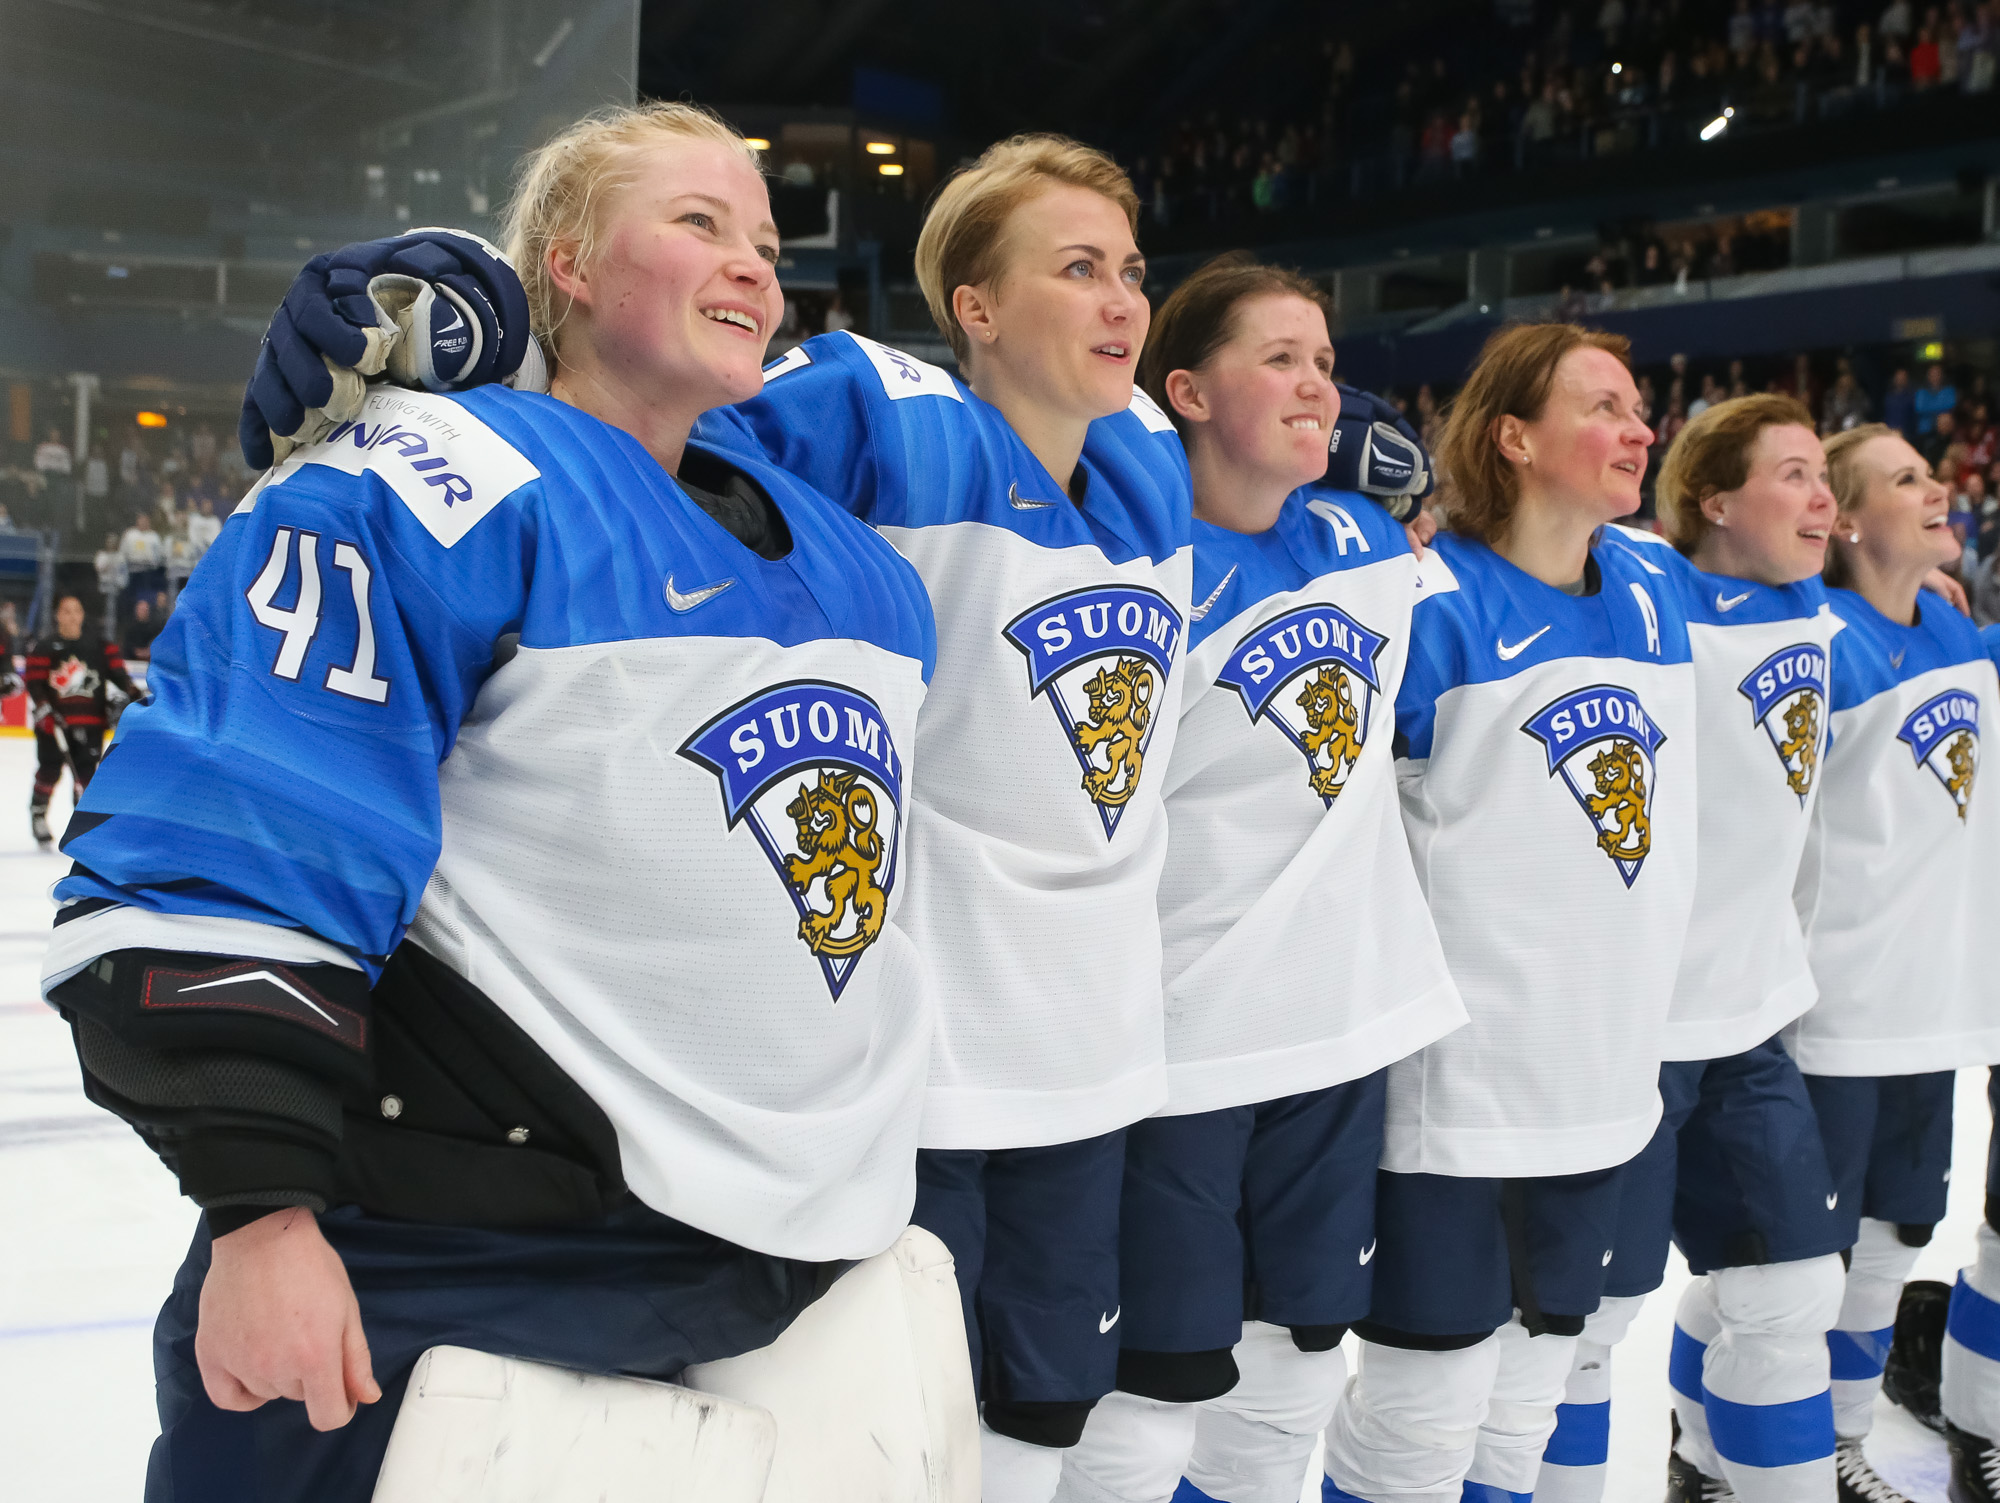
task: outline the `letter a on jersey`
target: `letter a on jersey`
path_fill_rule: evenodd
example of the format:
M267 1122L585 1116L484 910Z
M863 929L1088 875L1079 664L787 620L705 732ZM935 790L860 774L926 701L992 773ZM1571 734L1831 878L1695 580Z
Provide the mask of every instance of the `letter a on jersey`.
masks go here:
M1918 768L1928 768L1953 799L1960 821L1967 818L1979 761L1978 699L1972 692L1961 690L1949 690L1930 699L1911 713L1896 734L1910 746Z
M1379 689L1376 660L1388 642L1333 605L1307 605L1267 621L1246 635L1217 675L1217 683L1237 690L1251 720L1269 719L1305 757L1310 788L1329 808L1346 784L1366 742Z
M1781 649L1756 667L1739 685L1739 691L1750 702L1753 717L1768 735L1789 786L1803 807L1809 797L1824 746L1825 708L1827 701L1827 653L1822 646L1803 642Z
M727 827L748 826L777 874L797 915L796 937L818 961L835 1002L882 930L899 863L903 766L879 707L865 695L830 682L800 681L769 688L714 717L681 746L679 754L712 772L720 783Z
M1601 683L1568 693L1533 715L1520 729L1544 744L1550 778L1560 776L1595 831L1597 847L1613 862L1628 889L1633 884L1650 850L1651 820L1657 749L1667 739L1631 689Z
M1097 809L1109 840L1139 786L1154 725L1154 712L1184 629L1183 618L1165 596L1146 587L1117 585L1078 590L1045 601L1018 615L1002 633L1027 659L1030 696L1045 696L1080 766L1082 791Z

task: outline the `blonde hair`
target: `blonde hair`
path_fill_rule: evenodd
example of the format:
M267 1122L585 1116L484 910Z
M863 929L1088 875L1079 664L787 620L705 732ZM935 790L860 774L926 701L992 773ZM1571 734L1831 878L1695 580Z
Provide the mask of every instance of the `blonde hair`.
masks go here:
M518 170L515 189L503 216L503 245L526 289L532 331L543 340L553 364L558 355L558 335L570 301L556 286L548 265L550 252L559 245L574 244L577 265L586 266L595 258L606 202L632 181L640 149L669 141L706 140L740 149L751 166L761 171L759 155L726 123L705 107L677 101L656 101L637 106L611 108L585 117L524 158Z
M1761 393L1715 403L1687 423L1668 450L1656 482L1657 509L1665 536L1682 554L1692 554L1714 524L1702 510L1702 503L1711 496L1734 492L1748 482L1752 450L1764 429L1794 425L1814 430L1810 411L1794 397L1777 393Z
M1016 209L1052 185L1068 185L1094 191L1114 203L1123 213L1136 239L1139 203L1129 177L1107 154L1057 134L1025 134L997 143L947 181L928 210L915 251L915 274L935 322L961 364L968 357L969 343L952 306L957 287L990 285L1005 266L1004 225Z
M1491 544L1506 534L1518 501L1520 482L1514 465L1505 460L1498 447L1499 419L1507 414L1529 423L1542 416L1561 359L1576 348L1598 348L1629 366L1629 342L1626 337L1569 323L1513 324L1495 331L1485 343L1472 374L1447 413L1438 459L1448 482L1445 512L1452 531Z
M1824 581L1830 585L1846 586L1851 578L1851 571L1841 549L1841 521L1846 520L1852 530L1852 515L1865 498L1866 481L1858 464L1859 451L1870 441L1885 437L1904 437L1898 430L1880 422L1858 425L1825 441L1830 486L1837 501L1837 516L1822 572Z

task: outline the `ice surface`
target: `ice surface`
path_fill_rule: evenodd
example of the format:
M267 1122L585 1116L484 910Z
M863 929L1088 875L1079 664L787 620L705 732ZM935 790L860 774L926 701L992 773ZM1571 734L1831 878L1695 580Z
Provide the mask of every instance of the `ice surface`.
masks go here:
M177 1196L171 1177L126 1128L84 1100L66 1026L37 999L40 958L51 912L46 891L68 863L36 849L27 829L26 803L34 759L30 740L0 738L0 811L14 788L16 814L0 813L0 1207L0 1456L6 1457L0 1493L27 1503L106 1503L138 1499L156 1420L152 1404L150 1326L194 1227L196 1213ZM1686 1274L1676 1255L1664 1288L1649 1299L1617 1356L1608 1503L1651 1503L1663 1496L1669 1409L1666 1362L1675 1303ZM1918 1262L1915 1277L1951 1281L1970 1252L1981 1209L1988 1128L1983 1069L1960 1079L1951 1214ZM1884 1402L1869 1449L1882 1473L1920 1503L1944 1503L1945 1463L1942 1442ZM1303 1497L1319 1500L1316 1460ZM67 786L57 796L58 812L66 812Z

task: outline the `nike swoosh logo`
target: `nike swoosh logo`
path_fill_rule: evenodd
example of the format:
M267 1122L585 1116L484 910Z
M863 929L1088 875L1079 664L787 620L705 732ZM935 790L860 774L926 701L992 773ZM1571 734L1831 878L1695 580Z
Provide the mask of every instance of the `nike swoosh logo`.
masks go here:
M1751 592L1745 592L1733 597L1726 598L1718 591L1716 598L1716 605L1718 609L1727 612L1750 597Z
M1108 1317L1100 1317L1099 1326L1100 1334L1106 1334L1117 1324L1122 1312L1122 1305Z
M1232 565L1212 592L1200 605L1193 607L1190 613L1193 620L1199 621L1203 619L1230 583L1237 570L1237 565Z
M1891 655L1891 661L1892 667L1899 670L1902 662L1906 654L1907 649Z
M1376 1249L1379 1239L1372 1240L1368 1247L1359 1254L1359 1264L1365 1266L1371 1261Z
M1054 507L1058 504L1052 501L1036 500L1022 497L1019 492L1017 483L1010 483L1008 498L1010 506L1015 510L1029 511Z
M180 988L178 994L185 995L195 991L256 981L266 981L298 1000L332 1025L339 1027L338 1021L299 990L268 970L259 970Z
M1518 656L1552 627L1546 625L1518 643L1510 646L1501 639L1496 638L1496 651L1502 661L1510 661Z
M676 589L673 578L670 574L665 583L665 599L671 609L678 613L684 613L692 610L725 591L735 583L733 577L683 593Z
M1834 1210L1837 1206L1839 1197L1837 1192L1826 1197L1825 1200L1826 1208L1830 1211Z
M1612 1249L1607 1249L1604 1253L1602 1259L1602 1266L1609 1266L1613 1259L1614 1253Z

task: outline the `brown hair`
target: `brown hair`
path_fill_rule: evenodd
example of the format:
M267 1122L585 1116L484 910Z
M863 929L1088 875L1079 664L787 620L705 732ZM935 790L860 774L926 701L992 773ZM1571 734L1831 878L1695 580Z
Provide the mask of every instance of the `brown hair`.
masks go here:
M1467 383L1450 406L1439 448L1439 466L1447 481L1446 517L1453 532L1490 543L1506 532L1518 500L1520 482L1513 466L1503 458L1497 444L1497 423L1508 415L1533 422L1544 411L1559 361L1572 350L1587 347L1603 350L1629 366L1629 342L1625 337L1567 322L1503 326L1488 338Z
M1822 573L1826 584L1844 587L1852 576L1839 544L1842 520L1848 520L1851 531L1851 515L1863 499L1864 479L1859 470L1858 455L1863 445L1877 438L1904 436L1889 425L1877 422L1859 425L1827 439L1825 446L1828 461L1830 486L1835 496L1838 510Z
M1233 251L1210 260L1175 288L1153 317L1149 335L1138 365L1138 383L1185 436L1188 424L1167 398L1165 382L1173 370L1199 370L1235 332L1236 313L1245 302L1259 296L1286 295L1299 297L1327 312L1330 304L1322 290L1298 271L1258 262L1248 251Z
M989 286L1005 267L1005 223L1017 208L1054 184L1091 190L1112 201L1123 213L1136 239L1140 203L1128 176L1107 154L1057 134L1025 134L997 143L947 181L927 212L915 252L915 274L935 322L961 364L967 359L969 344L951 302L958 286Z
M1752 449L1766 428L1797 425L1812 431L1814 425L1809 410L1792 396L1763 392L1713 404L1686 424L1667 452L1656 482L1656 504L1665 537L1684 554L1693 554L1713 524L1700 508L1707 498L1739 490L1748 481Z
M503 246L526 290L532 332L541 338L554 364L560 328L570 305L556 287L548 265L549 252L558 244L574 243L578 267L588 266L598 252L597 240L607 200L631 181L640 148L676 140L706 140L741 151L751 167L761 169L758 154L738 133L705 107L683 102L657 101L634 107L612 107L576 122L522 160L513 194L503 215Z

